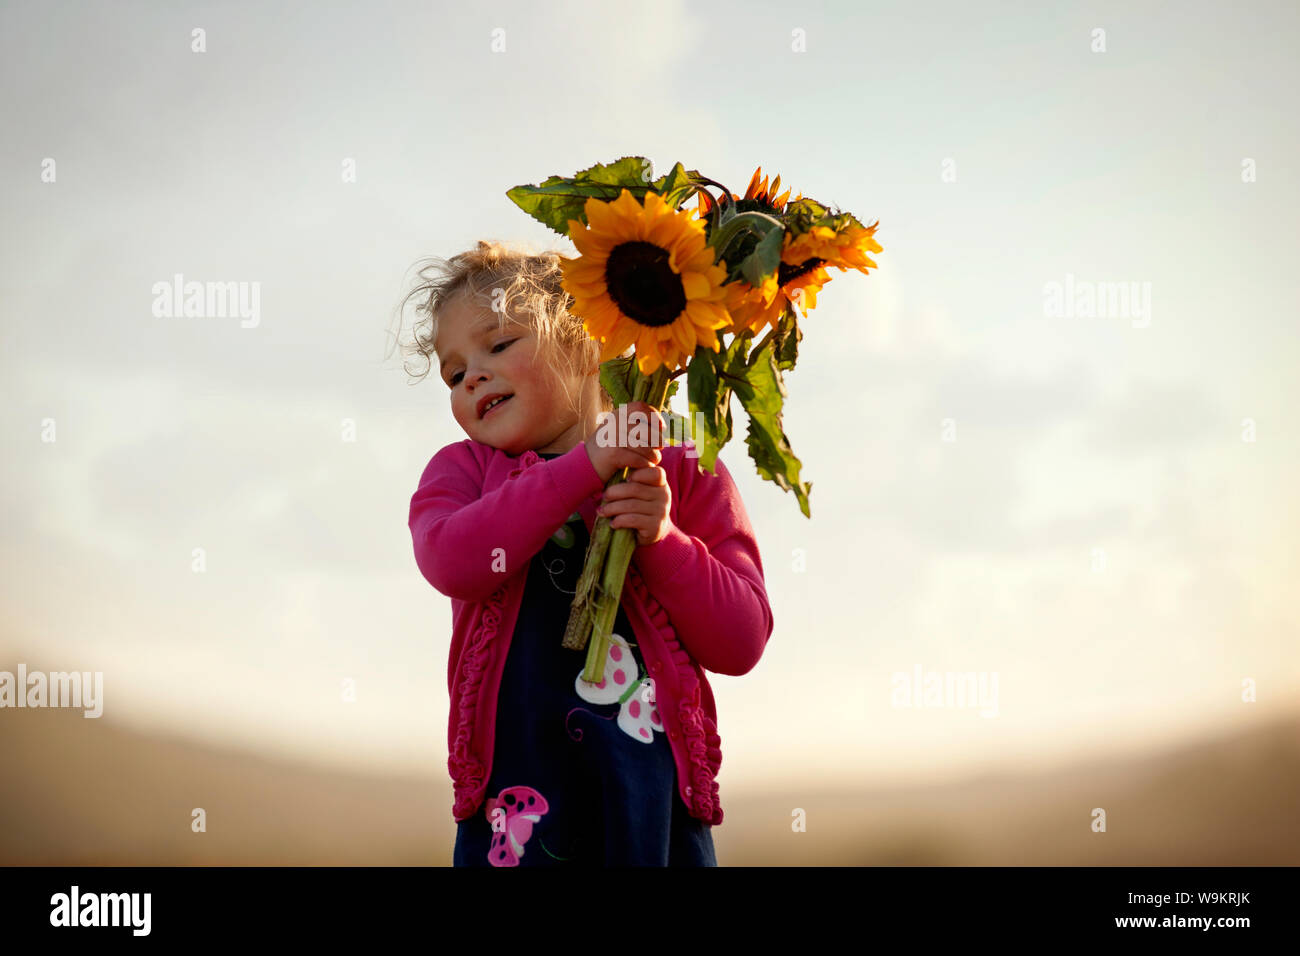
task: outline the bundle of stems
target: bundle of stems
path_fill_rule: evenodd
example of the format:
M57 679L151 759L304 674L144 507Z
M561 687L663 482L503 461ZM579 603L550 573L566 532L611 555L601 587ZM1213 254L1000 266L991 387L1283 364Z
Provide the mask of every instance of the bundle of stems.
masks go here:
M635 528L612 529L609 515L600 515L595 522L562 643L563 647L575 650L588 649L583 679L596 684L602 679L611 644L610 637L620 601L623 583L637 544ZM670 380L668 369L662 366L649 377L637 373L632 398L662 411ZM613 475L606 484L606 488L627 479L631 469L625 466Z

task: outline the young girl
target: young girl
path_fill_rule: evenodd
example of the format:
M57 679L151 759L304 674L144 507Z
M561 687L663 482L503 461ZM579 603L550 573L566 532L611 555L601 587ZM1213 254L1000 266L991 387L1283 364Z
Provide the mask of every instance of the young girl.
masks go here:
M613 403L598 381L599 347L570 312L556 253L530 254L481 241L476 248L426 269L411 296L423 295L414 349L431 364L435 354L454 418L469 438L442 447L427 464L411 502L409 522L417 565L430 584L451 599L453 624L449 663L448 765L455 795L455 866L673 865L717 866L711 829L723 820L716 777L721 758L715 703L704 671L740 676L755 667L774 628L759 553L743 503L720 458L711 476L683 446L598 442L596 430ZM615 620L610 658L599 684L581 680L587 654L560 646L590 534L599 512L612 515L612 526L635 528L638 542ZM629 403L623 411L647 413L666 432L661 415L645 403ZM609 478L626 465L630 479L604 488Z

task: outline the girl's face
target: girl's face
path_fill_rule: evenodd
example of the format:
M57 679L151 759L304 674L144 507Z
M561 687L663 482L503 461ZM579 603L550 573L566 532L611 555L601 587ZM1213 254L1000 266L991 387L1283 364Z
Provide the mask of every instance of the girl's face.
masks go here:
M530 326L518 324L508 317L502 329L498 314L472 302L467 294L458 294L440 306L435 350L441 362L440 375L450 390L453 417L470 438L517 456L530 449L540 452L566 452L586 438L587 427L571 409L570 396L583 387L581 378L564 381L552 370L544 350L534 357L537 336ZM511 396L490 409L485 406L498 395Z

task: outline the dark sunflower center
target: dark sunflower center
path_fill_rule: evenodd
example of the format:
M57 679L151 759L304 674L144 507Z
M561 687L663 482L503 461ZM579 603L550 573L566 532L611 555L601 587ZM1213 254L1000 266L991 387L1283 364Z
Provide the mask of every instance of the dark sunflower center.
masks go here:
M812 271L821 265L825 260L813 256L797 266L791 266L783 262L778 265L778 285L782 286Z
M686 299L680 275L670 268L668 252L659 246L642 241L620 243L609 254L605 267L606 284L611 298L624 314L643 325L658 327L672 324L685 309Z

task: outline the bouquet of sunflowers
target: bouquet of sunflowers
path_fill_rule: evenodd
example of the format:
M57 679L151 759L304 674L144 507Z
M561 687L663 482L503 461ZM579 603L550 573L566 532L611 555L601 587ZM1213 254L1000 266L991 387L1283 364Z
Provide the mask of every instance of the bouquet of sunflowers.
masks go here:
M600 381L617 405L640 400L661 411L671 433L691 438L703 468L711 474L718 452L732 436L731 396L736 395L749 416L746 445L760 475L796 495L803 515L808 516L811 484L800 479L801 464L782 429L783 373L795 367L802 315L815 306L817 294L832 278L827 269L867 271L877 265L867 254L883 250L873 237L877 227L801 194L792 201L756 169L743 197L679 163L658 179L648 158L630 156L565 177L553 176L538 185L517 185L506 194L526 212L573 242L580 256L562 260L563 285L588 333L601 344ZM595 523L562 645L569 649L589 648L583 679L594 684L603 678L618 603L637 539L632 528L612 529L607 515ZM690 414L684 419L666 409L685 373ZM627 468L610 477L610 485L627 479ZM695 211L679 208L693 196L698 197ZM634 356L619 357L632 345Z

